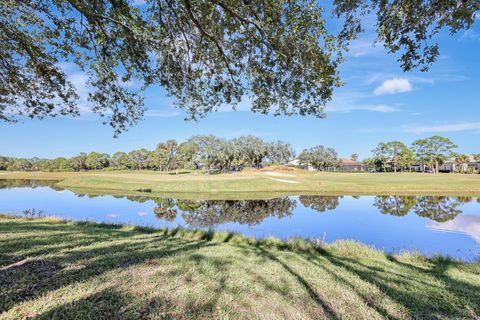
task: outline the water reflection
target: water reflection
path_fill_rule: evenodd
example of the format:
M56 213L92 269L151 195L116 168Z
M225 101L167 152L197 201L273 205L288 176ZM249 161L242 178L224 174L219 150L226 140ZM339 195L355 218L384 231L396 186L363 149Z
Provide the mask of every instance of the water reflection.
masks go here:
M374 206L378 208L382 214L388 214L396 216L404 216L408 214L413 206L416 204L416 196L376 196L374 202Z
M54 185L59 181L51 180L42 180L20 179L0 179L0 189L23 188L32 188L32 189L40 187L49 187L57 191L61 191L65 189L58 187Z
M280 197L264 200L190 200L162 197L152 197L152 193L135 196L88 195L61 189L55 187L55 181L15 180L0 180L0 211L30 217L49 215L63 217L68 219L123 223L173 228L178 226L238 232L254 237L276 236L281 238L300 237L316 239L326 237L327 242L343 239L353 239L387 251L414 250L427 254L441 253L468 260L475 259L480 251L480 210L478 197L416 196L334 196L309 195L294 197Z
M299 199L303 206L313 209L319 212L324 212L328 210L332 210L336 209L339 204L339 199L344 197L338 196L325 196L311 195L306 196L300 196Z
M462 202L457 200L459 198L449 197L433 197L423 196L417 198L417 203L414 208L415 213L422 217L426 217L432 220L439 222L445 222L453 219L462 212L458 208Z
M265 219L271 217L283 218L292 214L298 202L290 197L282 197L266 200L188 200L142 196L112 196L119 199L123 198L140 203L154 201L156 205L153 212L157 218L169 221L174 221L180 211L183 219L192 226L204 227L231 222L249 225L259 224ZM412 212L421 217L425 217L437 222L446 222L455 218L462 212L459 208L461 204L475 201L480 202L480 198L476 198L469 196L460 196L456 197L446 196L375 196L373 204L381 213L396 216L404 216ZM304 195L297 198L303 206L319 212L332 211L338 207L343 196ZM19 179L5 180L0 179L0 189L48 187L60 192L63 188L56 187L56 181ZM74 194L79 197L97 198L101 196L79 193ZM358 199L361 197L352 197Z
M271 217L283 218L292 215L298 201L290 197L283 197L266 200L189 200L168 198L126 197L130 200L142 203L151 200L157 203L153 211L157 218L173 222L180 211L183 220L193 227L207 227L232 222L253 226L260 223L265 219ZM382 213L397 216L404 216L410 213L414 213L421 217L427 218L437 222L444 222L452 220L462 212L459 208L461 204L475 201L473 197L422 196L421 196L375 196L372 204ZM299 202L305 207L319 212L332 211L338 207L343 196L317 196L310 195L298 197Z
M453 219L459 215L462 211L458 208L462 203L466 203L472 201L473 197L458 197L436 196L376 196L373 205L379 209L381 213L399 216L405 216L411 211L422 217L428 218L438 222L445 222Z
M169 221L175 220L177 213L180 209L183 220L190 226L199 228L210 227L216 225L233 222L251 226L261 223L265 218L272 217L282 218L291 215L296 206L296 201L288 197L283 197L267 200L209 200L155 199L157 206L153 209L156 217L165 219Z
M476 242L476 243L480 244L480 217L471 215L463 215L455 219L455 220L442 223L435 222L429 223L428 227L434 230L445 232L456 232L466 234L473 238Z
M170 198L165 198L163 199L156 199L156 202L157 206L153 209L154 213L157 218L164 219L168 221L174 221L177 215L177 211L178 210L174 209L177 204L175 200Z

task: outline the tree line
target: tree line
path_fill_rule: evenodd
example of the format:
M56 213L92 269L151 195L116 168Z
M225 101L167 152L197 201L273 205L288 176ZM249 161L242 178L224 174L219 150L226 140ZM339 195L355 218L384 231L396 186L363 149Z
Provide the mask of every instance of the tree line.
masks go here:
M154 150L148 150L144 148L128 152L117 152L112 155L96 152L82 153L70 158L60 157L53 159L0 157L0 170L19 171L77 171L109 169L114 170L149 170L168 171L182 169L198 169L203 168L207 170L214 169L224 171L238 171L245 167L253 167L258 168L266 165L284 163L293 158L295 154L291 145L283 141L267 142L255 136L244 136L229 140L210 135L196 135L185 141L180 143L172 139L158 144Z
M459 168L455 171L466 172L472 171L473 174L477 169L467 168L471 158L465 154L460 154L453 151L458 147L450 139L439 136L433 136L428 138L415 140L409 147L400 141L380 142L373 151L372 149L373 157L364 160L364 163L371 169L378 171L411 171L414 169L417 171L430 171L438 174L440 166L450 159L454 157L454 162ZM473 155L475 161L480 161L480 154Z
M284 164L295 158L295 152L290 144L282 141L267 142L257 137L249 135L233 139L225 139L210 135L196 135L181 143L173 139L158 144L154 150L140 149L129 152L117 152L112 155L96 152L82 153L70 158L60 157L53 159L0 157L0 170L19 171L75 171L98 170L147 170L168 171L182 169L198 169L228 171L238 171L246 167L260 168L269 165ZM410 147L400 141L380 142L372 152L373 156L364 160L363 164L371 171L417 171L438 173L441 165L453 157L460 172L477 172L475 168L468 168L470 156L453 152L457 147L450 139L438 136L433 136L428 138L415 140ZM340 158L334 148L319 145L303 150L297 157L299 165L303 167L311 167L317 170L337 170L341 164ZM350 158L356 162L359 156L353 153ZM475 154L474 159L480 162L480 154Z

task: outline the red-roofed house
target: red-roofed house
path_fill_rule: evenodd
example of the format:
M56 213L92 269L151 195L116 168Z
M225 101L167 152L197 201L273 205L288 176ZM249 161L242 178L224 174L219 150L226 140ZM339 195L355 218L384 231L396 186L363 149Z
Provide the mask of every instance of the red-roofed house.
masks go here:
M338 171L367 171L368 169L368 167L364 164L360 162L355 161L350 159L349 159L344 158L340 159L340 164L338 168Z

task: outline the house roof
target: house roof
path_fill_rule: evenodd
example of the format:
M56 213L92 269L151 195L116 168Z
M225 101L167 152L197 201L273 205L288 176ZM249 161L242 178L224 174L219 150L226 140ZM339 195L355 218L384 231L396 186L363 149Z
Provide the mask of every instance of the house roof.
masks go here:
M341 165L356 165L360 166L364 165L363 163L359 162L349 159L345 158L341 158L340 161Z
M300 161L297 159L295 159L290 161L286 164L288 165L292 165L296 166L300 165Z
M475 163L479 162L474 159L474 155L470 154L466 154L468 158L469 163ZM449 158L444 162L447 163L454 163L456 162L456 158L455 157L451 157Z

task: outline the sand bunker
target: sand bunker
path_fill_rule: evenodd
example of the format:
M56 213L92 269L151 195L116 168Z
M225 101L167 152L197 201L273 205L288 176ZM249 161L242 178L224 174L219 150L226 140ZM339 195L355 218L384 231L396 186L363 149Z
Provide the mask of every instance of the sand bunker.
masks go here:
M281 182L288 183L297 184L300 182L296 181L286 180L282 179L270 178L269 179Z
M280 173L276 172L272 172L268 171L270 172L266 172L264 173L271 176L275 176L290 177L295 177L295 175L291 174Z

